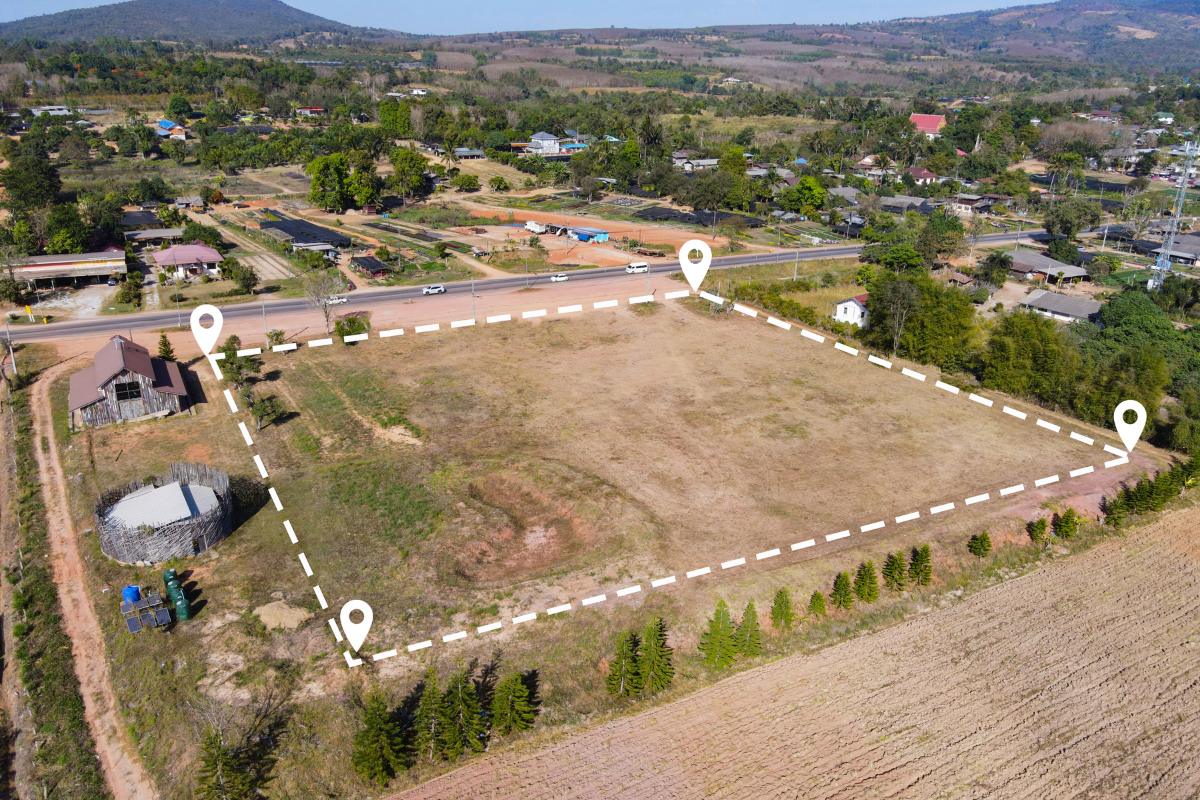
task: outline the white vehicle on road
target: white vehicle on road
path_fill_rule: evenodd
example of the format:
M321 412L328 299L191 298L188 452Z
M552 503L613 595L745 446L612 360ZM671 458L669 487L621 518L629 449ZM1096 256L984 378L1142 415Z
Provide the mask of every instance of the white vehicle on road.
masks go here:
M348 299L344 296L337 295L329 298L328 303L330 305L334 305L347 303Z
M535 234L545 234L549 229L547 225L533 220L527 220L524 225L525 230L529 231Z
M446 288L441 284L424 287L422 290L423 295L429 295L446 293Z
M560 273L550 277L550 282L561 282L569 280L569 276L564 273Z
M633 262L626 266L625 271L629 274L640 273L644 273L648 272L648 262Z

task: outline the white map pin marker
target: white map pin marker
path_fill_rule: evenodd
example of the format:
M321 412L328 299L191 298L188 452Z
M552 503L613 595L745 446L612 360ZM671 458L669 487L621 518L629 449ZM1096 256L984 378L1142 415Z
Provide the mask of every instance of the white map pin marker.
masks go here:
M371 628L373 618L372 608L362 600L351 600L344 605L340 613L340 619L342 627L351 646L357 653ZM353 622L350 614L355 611L361 612L363 619L359 622Z
M680 264L686 279L693 290L697 292L710 266L712 259L712 251L706 243L700 240L688 240L679 252ZM694 263L688 258L692 251L699 251L702 257L698 263Z
M1114 421L1116 429L1127 451L1132 451L1139 440L1145 426L1147 415L1145 407L1139 402L1135 400L1125 400L1117 406L1114 413ZM1135 421L1131 423L1125 422L1125 413L1132 410L1136 416Z
M215 346L219 337L223 322L222 312L215 306L208 304L198 306L193 310L190 319L191 329L194 337L205 355L209 355ZM201 326L201 320L205 315L213 318L213 324L208 328Z

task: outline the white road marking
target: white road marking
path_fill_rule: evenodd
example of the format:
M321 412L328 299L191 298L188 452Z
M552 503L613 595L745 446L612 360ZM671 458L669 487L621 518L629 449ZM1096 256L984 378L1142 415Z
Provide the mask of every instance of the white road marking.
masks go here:
M452 321L451 324L452 329L471 326L475 326L477 320L473 319L466 320Z
M593 303L593 308L596 310L607 308L618 307L618 300L610 300L608 301L602 301Z
M687 290L681 290L679 291L669 292L664 295L664 299L675 299L689 296L690 292Z
M636 304L647 303L651 303L655 301L653 295L645 295L643 296L631 297L629 300L630 305Z
M860 531L864 533L880 529L886 526L884 521L879 521L867 525L861 526Z
M240 357L260 355L263 350L260 348L249 348L236 351L236 356Z
M792 324L773 318L775 317L768 317L767 320L768 324L770 324L780 328L784 330L790 330Z
M651 582L652 588L658 588L665 585L672 584L676 582L675 576L668 576L670 577L653 580Z
M561 605L548 609L547 612L548 615L552 615L565 612L572 610L572 603L567 603L562 605Z
M685 576L690 579L708 574L712 571L709 567L705 567L699 569L688 571Z
M440 329L438 324L432 324L430 325L416 326L415 331L417 333L438 331Z
M636 585L631 587L627 587L617 591L616 596L621 597L640 592L641 590L640 585Z
M972 393L968 395L970 400L974 402L979 403L989 408L993 406L993 401Z
M343 342L348 343L362 341L366 341L369 337L369 333L356 334L343 336Z
M816 540L811 539L790 545L792 551L794 551L814 546Z
M477 633L485 633L501 629L502 623L498 621L496 622L477 627Z
M348 650L342 652L346 660L349 667L356 667L362 665L362 659L353 658Z
M544 317L547 313L545 309L541 309L539 310L527 311L522 313L522 318L527 319L540 317Z
M465 638L467 635L467 631L460 631L455 633L449 634L442 637L443 643L448 643Z
M1129 463L1128 457L1123 457L1121 458L1115 459L1104 463L1105 468L1109 468Z
M1105 451L1110 453L1119 457L1125 457L1129 454L1127 452L1116 448L1111 446L1112 445L1105 444L1103 448Z
M825 337L814 333L806 329L801 329L801 336L822 344L825 339Z
M427 648L432 646L432 640L425 640L425 641L413 644L407 647L408 652L413 652Z
M1094 439L1084 436L1076 432L1072 432L1070 435L1070 438L1075 440L1080 441L1090 446L1094 444Z
M918 519L920 516L919 512L911 512L911 513L896 517L895 521L897 524L913 520Z
M826 542L829 542L849 537L851 532L848 530L846 530L832 534L826 535L825 538Z
M530 613L513 618L513 625L520 624L527 622L535 620L537 617L537 613Z
M378 661L393 657L397 655L398 651L395 649L392 649L373 655L373 660Z
M983 494L970 497L965 500L965 505L970 505L981 502L987 501L991 498L989 494Z
M700 297L720 305L726 303L725 299L701 290L699 294Z
M247 445L252 447L253 443L247 428L244 422L239 422L238 424L240 432L241 432Z
M738 312L751 317L757 317L758 312L754 310L734 302L733 309Z
M511 321L511 314L501 314L503 315L488 316L485 321L490 324L502 322Z
M314 585L313 590L319 602L321 609L323 610L329 608L322 591L318 585Z
M840 342L835 342L834 347L836 349L847 353L853 356L857 355L859 351L855 348L845 345Z
M287 344L272 346L272 352L285 352L295 350L299 347L297 343L289 343ZM380 334L384 336L388 334Z
M298 557L305 572L306 576L312 577L313 573L311 567L304 553L300 553Z
M947 511L953 510L956 505L952 502L933 507L930 510L931 515L935 515Z
M1069 476L1073 478L1077 477L1094 472L1094 466L1088 466L1086 467L1070 471Z
M732 560L721 563L721 567L723 570L743 565L745 564L745 558L740 558Z
M343 636L337 623L334 618L329 618L329 625L331 626L336 642L343 642Z
M1060 426L1041 419L1038 419L1035 424L1039 427L1044 428L1056 433L1062 431Z
M606 595L601 595L595 596L583 599L581 605L586 606L606 601Z
M325 339L311 340L306 343L311 347L316 347L332 345L334 340L331 338L323 338Z
M298 544L298 539L295 533L292 525L289 520L285 520L283 524L287 533L292 544Z
M780 555L781 552L779 548L774 549L756 554L756 560L762 560Z
M935 387L956 395L961 391L956 387L948 384L940 380L935 382Z
M237 413L238 409L231 392L228 388L223 393L227 401L231 411L231 413Z
M1059 475L1054 475L1044 478L1035 480L1035 488L1059 482Z
M584 309L580 303L576 305L564 306L558 308L558 313L563 314L567 313L580 312Z
M869 362L883 367L887 369L890 369L893 363L877 357L873 355L868 355L868 360Z
M404 332L403 329L389 329L391 330L386 330L379 333L379 338L388 338L403 335Z
M256 454L253 458L254 462L258 469L262 478L267 478L268 474L266 469L263 463L260 455Z
M914 371L907 368L902 368L902 374L908 377L916 379L922 382L926 381L926 376L924 374L918 373Z
M1002 497L1011 494L1019 492L1024 491L1024 484L1019 484L1017 485L1011 486L1000 490L1000 494Z
M274 487L269 487L268 491L273 503L275 506L277 511L282 511L283 507L277 492Z
M1009 415L1017 418L1023 420L1027 419L1027 414L1025 413L1007 406L1003 406L1002 412Z

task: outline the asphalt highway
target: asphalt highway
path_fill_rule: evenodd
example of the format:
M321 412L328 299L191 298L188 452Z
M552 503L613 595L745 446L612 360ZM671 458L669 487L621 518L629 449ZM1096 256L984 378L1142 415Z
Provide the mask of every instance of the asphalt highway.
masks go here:
M39 325L19 326L10 329L13 342L31 342L117 334L130 331L149 331L175 326L180 316L174 309L109 317L97 317ZM863 244L848 244L816 248L778 250L768 253L752 253L714 258L709 270L765 264L858 256ZM376 309L422 299L422 286L405 286L361 290L347 294L348 303L337 307L339 312ZM475 296L547 284L551 273L540 274L474 280ZM625 275L624 266L568 271L572 283L618 282L627 283L632 276ZM304 298L264 300L267 312L271 316L312 310ZM226 320L259 318L264 311L259 303L244 302L220 307ZM648 274L663 275L679 271L679 261L651 262ZM1017 234L1013 232L985 234L979 241L980 245L1015 241ZM448 294L469 294L473 289L470 281L444 283ZM187 321L191 309L182 309L182 318Z

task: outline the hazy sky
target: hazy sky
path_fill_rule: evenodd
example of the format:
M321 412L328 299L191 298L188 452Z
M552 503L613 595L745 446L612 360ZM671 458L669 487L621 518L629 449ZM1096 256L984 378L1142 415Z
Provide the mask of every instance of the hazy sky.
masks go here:
M611 0L601 3L499 3L492 0L460 0L445 6L438 3L409 2L403 4L388 0L362 0L348 5L320 0L288 0L291 6L348 24L386 28L422 34L453 34L513 30L540 30L577 27L690 27L723 24L783 23L817 24L865 22L914 16L925 16L1025 4L1017 0L911 0L905 3L864 0L857 2L794 3L781 0L669 0L651 3L640 0ZM0 22L81 7L104 5L103 1L75 0L5 0L0 3Z

